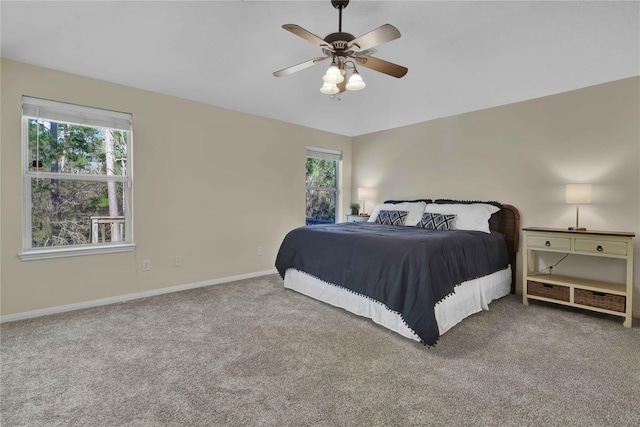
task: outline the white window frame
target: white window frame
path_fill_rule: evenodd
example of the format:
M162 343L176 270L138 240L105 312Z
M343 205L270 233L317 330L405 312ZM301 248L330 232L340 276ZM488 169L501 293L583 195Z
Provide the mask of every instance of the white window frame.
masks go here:
M85 255L132 251L136 248L133 239L132 176L132 118L131 114L23 96L22 134L23 216L23 251L17 255L24 261ZM123 192L124 204L123 208L125 236L124 241L45 247L32 247L31 213L32 205L31 180L35 178L40 179L55 179L118 182L123 183ZM30 160L29 139L29 119L35 119L119 130L126 132L127 155L124 175L75 174L50 172L31 171L28 165Z
M339 174L340 167L340 163L342 159L342 152L340 151L317 147L307 146L306 149L306 155L305 159L311 157L326 160L332 160L336 162L336 187L311 187L305 186L305 192L314 190L325 191L331 191L335 193L335 212L334 223L338 223L338 216L340 200L340 172Z

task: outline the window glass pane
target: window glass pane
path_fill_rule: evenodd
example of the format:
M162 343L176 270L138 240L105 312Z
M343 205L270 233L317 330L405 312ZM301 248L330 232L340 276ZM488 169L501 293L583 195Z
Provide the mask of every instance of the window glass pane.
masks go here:
M32 232L32 248L41 247L121 241L125 241L126 234L124 218L124 184L117 182L31 178L32 208L31 214Z
M307 157L306 170L306 187L320 187L324 188L328 187L337 188L337 162L333 160L327 160Z
M320 190L307 190L306 195L306 221L307 225L326 223L335 223L336 196L336 191Z
M333 160L321 159L313 157L307 157L306 164L306 224L310 225L335 222L335 218L337 195L337 170L338 166L337 161Z
M125 131L121 131L43 120L28 119L29 154L28 167L30 172L43 172L108 175L126 175L127 140Z

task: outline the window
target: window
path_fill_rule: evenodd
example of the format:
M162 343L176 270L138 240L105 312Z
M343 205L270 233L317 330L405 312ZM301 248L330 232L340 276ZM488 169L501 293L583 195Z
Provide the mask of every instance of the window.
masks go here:
M23 97L23 134L24 208L23 251L19 256L24 260L120 251L133 249L131 209L131 114L121 113L27 97Z
M337 151L311 147L307 147L306 170L306 225L312 225L326 223L335 223L338 197L338 163L341 159L341 152Z

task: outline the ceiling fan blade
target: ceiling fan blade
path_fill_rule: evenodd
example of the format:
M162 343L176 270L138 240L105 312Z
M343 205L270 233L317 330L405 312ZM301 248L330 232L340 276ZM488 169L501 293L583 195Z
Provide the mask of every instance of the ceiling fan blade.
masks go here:
M379 45L396 39L401 37L400 32L393 26L389 24L385 24L353 40L349 44L349 48L355 52L357 52L372 48Z
M394 77L399 78L403 77L409 70L405 67L370 56L364 55L359 56L355 56L354 58L359 65Z
M279 77L291 74L298 71L308 68L317 64L325 60L331 56L326 56L324 57L318 57L304 62L284 69L277 71L273 73L274 76Z
M298 25L294 24L283 24L282 28L302 38L319 47L327 49L333 51L333 47L321 38L311 33Z

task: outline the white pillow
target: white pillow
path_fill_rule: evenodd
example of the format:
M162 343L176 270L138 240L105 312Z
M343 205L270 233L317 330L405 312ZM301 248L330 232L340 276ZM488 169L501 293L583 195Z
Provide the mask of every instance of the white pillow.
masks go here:
M392 210L407 211L408 213L404 226L416 226L421 219L427 205L425 202L403 202L401 203L380 203L376 206L369 219L368 222L375 222L378 215L381 210Z
M455 229L465 230L480 231L487 233L491 232L489 228L489 220L492 214L501 209L493 205L480 203L466 204L433 204L426 205L425 211L430 213L449 214L457 215L455 223Z

